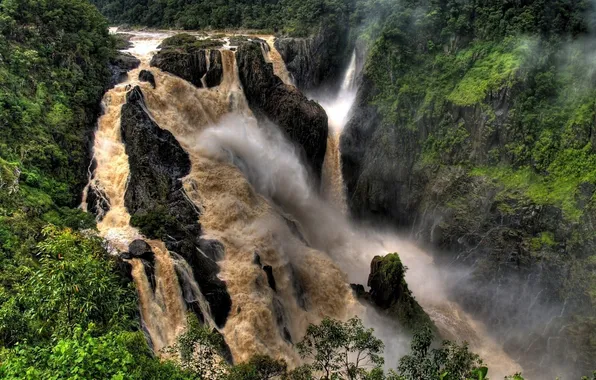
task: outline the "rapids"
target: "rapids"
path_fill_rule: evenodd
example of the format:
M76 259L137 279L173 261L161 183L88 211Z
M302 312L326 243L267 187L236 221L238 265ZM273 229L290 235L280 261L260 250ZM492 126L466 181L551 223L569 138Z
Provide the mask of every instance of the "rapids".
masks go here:
M446 338L466 341L488 361L492 376L516 373L520 366L507 356L485 328L448 299L446 292L448 279L433 263L431 257L406 239L357 227L348 219L341 170L339 139L356 96L356 53L351 59L338 95L328 99L317 99L328 113L330 130L320 191L315 189L295 149L276 129L259 126L247 104L238 76L234 51L222 50L224 78L219 87L200 89L179 78L149 66L150 59L168 33L134 32L130 52L141 60L141 67L128 73L128 80L106 93L103 100L104 114L99 118L93 151L96 165L84 194L83 209L87 209L87 193L91 188L104 195L110 206L109 210L98 218L99 233L109 244L115 254L127 251L129 242L143 237L132 225L124 201L129 175L128 159L120 133L120 110L131 86L140 85L146 99L147 111L160 127L171 132L190 157L191 171L183 180L184 193L201 211L200 221L205 238L220 240L226 251L218 264L232 301L232 309L224 327L220 329L237 363L248 359L256 353L287 360L291 367L301 363L292 345L302 338L308 325L327 317L344 319L358 314L368 326L374 327L386 345L386 367L394 367L399 357L408 352L410 337L391 321L370 308L366 308L354 298L348 283L366 284L370 262L375 255L398 252L409 269L406 278L411 290ZM183 257L167 250L162 242L146 239L155 254L156 290L152 290L141 259L132 259L132 273L138 292L143 323L157 352L173 344L177 336L185 327L186 300L197 300L208 323L214 328L208 305ZM263 50L266 59L273 64L275 73L287 84L293 81L273 43L273 36L260 36L268 42ZM276 283L275 291L269 286L265 272L254 263L257 256L263 264L271 266ZM157 84L156 88L136 80L141 69L151 69Z

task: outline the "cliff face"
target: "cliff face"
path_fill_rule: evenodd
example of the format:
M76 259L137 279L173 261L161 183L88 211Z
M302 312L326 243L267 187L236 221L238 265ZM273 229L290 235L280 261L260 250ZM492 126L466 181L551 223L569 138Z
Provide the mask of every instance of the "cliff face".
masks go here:
M167 48L157 53L152 59L150 65L177 76L188 81L199 88L206 87L210 88L220 84L223 78L222 59L220 50L215 50L195 49L183 47L173 49Z
M221 256L221 245L216 242L202 239L199 221L199 211L183 193L181 179L190 172L190 161L187 153L182 149L173 135L169 132L160 128L145 111L144 97L139 87L135 87L127 96L127 102L122 108L121 125L123 141L125 142L130 168L129 184L125 194L125 204L131 215L131 224L139 228L146 237L162 239L168 249L182 255L193 270L194 276L202 292L209 303L214 321L220 328L224 325L231 308L231 301L224 282L217 277L219 268L215 260ZM199 308L189 305L190 309L197 312Z
M293 86L284 84L281 79L274 75L272 65L265 62L259 43L248 42L241 44L236 53L239 74L249 106L261 122L271 121L279 126L289 140L297 144L301 149L303 156L311 170L317 178L320 178L326 150L327 134L327 117L325 112L319 104L307 98Z
M571 217L568 209L555 202L541 202L496 174L501 167L492 160L495 150L504 149L520 139L512 126L512 109L519 106L518 101L529 84L524 81L489 92L480 103L473 105L459 105L449 102L418 117L413 126L396 125L390 121L373 101L380 91L373 81L365 77L352 116L341 138L342 167L350 210L356 218L389 222L397 226L410 229L415 238L439 248L442 253L436 258L447 263L462 263L472 267L471 282L456 289L456 296L462 305L503 331L528 324L538 327L526 336L506 337L506 347L512 355L521 357L527 374L540 373L540 361L547 358L562 365L576 362L578 374L594 365L589 356L595 348L583 342L575 327L588 323L593 300L584 290L590 284L589 266L585 266L596 247L596 238L592 232L596 215L593 199L596 186L587 182L581 184L573 197L574 207L582 211L578 218ZM543 344L540 349L528 347L532 341L544 341L550 338L557 339L559 346ZM438 156L429 154L431 144L448 145ZM592 134L585 134L587 143ZM505 289L505 294L494 290ZM573 317L575 313L584 317Z
M275 42L275 47L280 53L297 87L304 91L313 90L336 83L341 75L350 52L348 48L349 42L349 28L345 25L328 25L320 28L318 32L307 38L278 38Z

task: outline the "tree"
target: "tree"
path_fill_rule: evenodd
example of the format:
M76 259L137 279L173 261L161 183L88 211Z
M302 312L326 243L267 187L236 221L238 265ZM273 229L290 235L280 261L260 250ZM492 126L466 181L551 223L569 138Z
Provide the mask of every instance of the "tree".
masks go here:
M19 345L0 354L0 377L8 379L56 379L105 379L120 380L124 379L139 380L161 379L176 380L191 380L192 376L176 367L172 362L162 362L151 353L141 332L124 332L118 333L110 332L104 335L96 336L97 332L92 324L87 330L77 327L69 338L61 339L51 345L37 346Z
M276 360L264 355L257 355L253 357L246 363L239 364L231 368L229 374L224 378L227 380L268 380L276 378L284 378L287 374L287 365L285 361L281 360Z
M180 360L180 365L184 370L192 372L200 379L218 379L224 377L229 369L225 360L221 355L221 347L225 344L221 335L213 331L208 327L200 323L194 314L189 314L187 320L187 327L186 331L179 335L177 341L173 346L166 349L166 352L174 355L178 355Z
M414 335L411 345L411 353L401 358L394 378L406 380L426 379L449 380L486 379L487 368L482 366L482 361L479 356L469 351L467 343L460 345L456 343L448 341L444 341L441 348L435 349L430 349L433 339L433 334L429 327L423 328Z
M53 335L59 337L71 335L77 326L85 327L92 322L98 331L125 329L134 326L133 318L137 309L135 293L131 286L123 283L121 278L114 272L114 263L108 259L101 240L97 237L84 235L68 229L60 229L49 224L42 232L45 239L38 244L39 258L37 267L23 267L19 269L23 278L23 283L16 284L11 290L16 294L6 299L6 304L0 308L0 338L10 337L10 330L15 328L23 334L17 338L36 341ZM20 317L15 319L15 313L19 313Z
M313 360L309 366L315 374L320 374L322 379L328 379L339 378L343 375L345 379L364 379L373 370L381 367L385 361L381 355L384 347L382 341L373 335L373 329L366 329L359 318L355 317L345 322L339 321L327 318L322 321L320 325L310 325L303 340L297 344L298 353L304 358Z

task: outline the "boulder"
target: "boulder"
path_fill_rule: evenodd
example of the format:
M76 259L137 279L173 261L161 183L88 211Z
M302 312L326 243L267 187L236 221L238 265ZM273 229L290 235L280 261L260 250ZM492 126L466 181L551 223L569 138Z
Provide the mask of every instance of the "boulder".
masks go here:
M111 78L109 83L108 88L111 88L122 82L126 80L128 71L135 69L140 65L140 60L133 56L132 54L123 52L118 52L114 57L110 59L109 68L111 72Z
M147 70L141 70L141 72L139 74L139 81L146 82L150 83L154 89L156 88L156 84L154 75L149 71Z
M131 224L139 228L145 236L162 240L170 251L178 253L186 260L192 269L194 277L206 299L210 303L213 319L220 328L224 325L231 307L231 301L224 282L217 277L219 268L213 258L222 257L223 246L200 239L199 209L185 196L180 179L190 173L190 159L171 133L160 128L145 111L147 109L141 89L137 86L128 93L126 104L122 106L121 127L122 137L125 144L130 166L129 184L125 196L125 204L131 215ZM209 250L209 254L202 254L205 250Z
M405 273L405 269L397 253L392 253L383 257L379 256L374 257L371 263L371 268L368 280L369 292L365 292L363 285L352 284L351 286L356 296L360 299L373 305L392 318L397 320L401 326L412 332L414 332L424 326L428 326L437 331L430 318L415 299L408 287L404 277Z
M276 291L276 282L273 274L273 270L271 266L267 265L262 268L266 274L269 286L274 291Z
M128 249L129 249L128 253L134 258L143 258L152 262L154 254L150 245L145 241L140 239L136 239L129 245Z
M101 221L104 215L109 211L110 207L109 199L106 195L101 189L91 186L88 189L86 203L87 201L87 211L95 215L97 221Z
M207 66L205 50L199 50L191 53L186 51L167 49L168 50L163 50L154 55L150 63L150 67L156 67L164 71L177 76L187 81L200 88L203 87L201 79L207 71Z
M319 104L307 98L293 86L284 84L274 73L272 65L265 62L259 42L247 42L240 45L236 54L240 79L250 107L260 121L270 121L276 124L290 141L294 142L301 150L308 166L318 179L321 175L322 166L325 155L328 131L326 113Z
M191 83L197 87L202 88L205 84L209 87L213 87L219 85L223 78L223 69L221 52L218 50L212 50L185 48L171 48L159 51L151 60L150 65L177 76ZM207 60L207 54L209 54L209 64Z

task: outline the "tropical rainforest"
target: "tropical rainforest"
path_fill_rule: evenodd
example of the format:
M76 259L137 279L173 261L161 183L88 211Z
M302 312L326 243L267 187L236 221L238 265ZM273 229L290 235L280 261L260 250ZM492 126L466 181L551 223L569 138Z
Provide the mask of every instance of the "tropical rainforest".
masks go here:
M408 232L413 239L435 250L434 260L450 268L467 268L467 283L454 286L452 297L503 337L505 350L522 363L525 373L511 373L510 379L558 377L557 368L565 368L564 379L596 378L596 296L596 3L586 0L420 0L219 0L0 0L0 378L17 379L487 379L492 372L465 342L441 341L432 322L414 300L404 278L407 269L395 254L376 262L377 278L371 273L368 285L375 290L375 279L394 298L395 317L409 329L410 349L391 370L383 366L391 352L359 318L340 320L329 317L308 325L302 338L292 343L304 365L291 366L281 359L258 354L241 363L226 359L223 336L189 310L186 329L164 353L154 352L144 324L129 263L117 256L97 233L97 218L79 208L92 167L93 134L102 111L101 98L114 84L112 67L118 60L121 41L107 31L110 24L129 30L143 28L272 34L298 89L306 93L321 87L332 92L353 50L361 63L358 92L340 141L342 171L349 214L356 220ZM252 100L241 59L237 61L250 108L281 125L288 122ZM139 226L148 237L168 239L176 233L160 218L158 234ZM188 47L174 44L169 54L179 54ZM241 45L235 54L252 54L249 47ZM303 102L292 92L287 101ZM540 372L546 361L554 371ZM318 123L313 117L303 128Z

